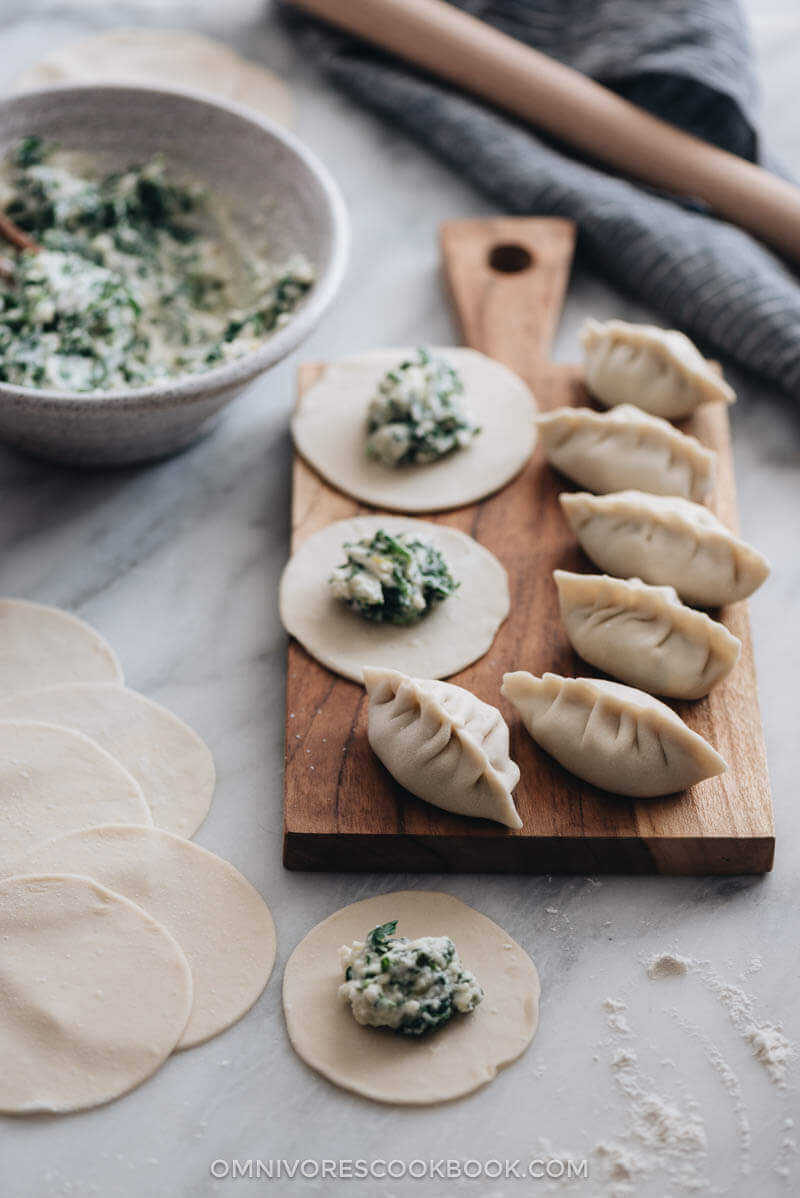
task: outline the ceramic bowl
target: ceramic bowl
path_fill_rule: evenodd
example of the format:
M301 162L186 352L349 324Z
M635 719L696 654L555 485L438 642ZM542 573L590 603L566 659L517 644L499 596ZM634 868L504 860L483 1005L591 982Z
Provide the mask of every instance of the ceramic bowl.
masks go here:
M160 151L177 173L198 179L221 198L243 236L268 236L270 257L278 262L299 250L313 263L316 281L289 322L255 350L215 369L138 389L86 393L43 391L0 382L0 440L37 456L69 463L91 465L127 464L163 456L187 446L213 426L220 412L243 388L294 349L309 334L333 300L344 273L348 244L347 217L338 189L323 166L295 137L246 109L195 94L144 87L99 85L49 88L0 101L0 156L22 136L35 132L56 140L64 148L90 153L102 169L124 167Z

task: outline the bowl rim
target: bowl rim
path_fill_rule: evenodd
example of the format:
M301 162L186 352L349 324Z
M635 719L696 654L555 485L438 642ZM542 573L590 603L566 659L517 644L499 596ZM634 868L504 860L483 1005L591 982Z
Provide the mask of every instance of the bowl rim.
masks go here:
M36 388L0 381L0 397L22 399L43 408L91 405L125 405L148 407L167 398L171 405L180 405L238 386L242 386L289 354L312 331L332 302L345 275L350 249L350 229L348 212L338 185L325 164L295 134L244 105L216 97L197 89L164 87L158 84L120 84L99 82L87 84L62 83L23 91L0 98L0 119L7 108L31 98L68 93L83 94L110 92L120 95L128 93L183 99L203 107L220 110L254 127L282 144L301 161L320 186L330 239L330 251L327 263L313 284L307 298L287 324L256 348L231 361L204 371L180 375L143 387L107 390L75 391Z

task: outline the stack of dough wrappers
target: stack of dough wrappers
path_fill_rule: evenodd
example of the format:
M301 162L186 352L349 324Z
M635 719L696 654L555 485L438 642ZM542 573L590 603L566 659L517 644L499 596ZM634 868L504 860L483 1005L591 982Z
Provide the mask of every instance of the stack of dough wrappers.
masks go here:
M212 754L194 731L169 711L125 686L120 665L109 645L87 624L57 609L23 601L0 599L0 938L5 946L0 961L0 1112L70 1111L103 1103L133 1088L156 1070L174 1050L198 1045L225 1030L251 1007L267 983L275 958L275 932L270 912L257 891L232 865L190 841L209 810L216 782Z

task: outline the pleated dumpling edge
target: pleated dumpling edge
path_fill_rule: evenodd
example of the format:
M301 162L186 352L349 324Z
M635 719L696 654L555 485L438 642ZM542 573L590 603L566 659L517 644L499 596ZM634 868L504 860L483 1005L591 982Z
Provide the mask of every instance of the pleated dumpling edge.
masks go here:
M560 493L559 500L566 517L587 556L609 574L624 578L637 577L650 584L672 586L686 603L703 607L717 607L747 598L768 578L771 566L763 554L729 530L709 508L677 496L653 495L633 489L599 496L584 492Z
M640 690L610 681L586 678L568 678L546 672L541 679L523 670L503 675L502 694L515 706L532 738L568 771L603 790L622 795L643 798L658 797L682 791L703 780L724 773L728 765L712 746L686 725L670 707Z
M713 365L706 360L691 340L678 330L614 320L603 323L590 318L584 325L581 334L586 382L589 392L607 408L623 403L632 403L653 414L671 420L681 419L692 414L700 404L714 401L735 402L735 392Z
M561 615L572 647L586 662L627 684L658 695L687 700L701 699L734 668L741 654L741 642L724 625L702 612L682 604L673 587L648 585L637 578L624 579L603 575L574 573L557 569L552 573L558 590Z
M495 821L517 830L522 824L511 794L519 780L520 770L509 754L509 729L498 709L480 700L464 688L439 680L414 679L394 669L365 666L362 673L369 700L368 735L370 746L395 780L418 798L453 813Z

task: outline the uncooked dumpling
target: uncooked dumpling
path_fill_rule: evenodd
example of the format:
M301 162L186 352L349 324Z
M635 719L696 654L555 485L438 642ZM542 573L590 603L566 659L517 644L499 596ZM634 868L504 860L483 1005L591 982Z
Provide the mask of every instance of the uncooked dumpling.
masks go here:
M152 817L139 785L117 760L82 733L50 724L18 721L0 721L0 870L7 872L21 855L36 843L60 833L95 824L110 823L152 825Z
M454 674L486 653L509 610L508 578L501 563L472 537L454 528L404 517L362 516L336 522L311 535L292 556L281 578L279 601L281 618L285 628L323 665L359 683L364 663L402 670L414 676L439 678ZM346 556L342 545L372 538L380 529L392 535L405 531L427 540L441 553L459 588L415 623L401 625L368 621L333 596L327 581Z
M56 684L82 682L122 682L122 671L116 656L105 640L85 622L60 609L19 599L0 599L0 695Z
M665 704L642 691L610 681L583 678L571 679L548 673L540 678L522 670L504 675L501 693L514 704L532 738L568 771L605 791L633 797L656 797L681 791L707 778L723 773L727 767L724 759L701 737L694 732Z
M483 1086L525 1051L536 1032L540 986L535 966L525 951L497 924L449 894L421 890L387 893L345 907L312 929L295 949L287 963L283 986L283 1004L289 1038L297 1054L312 1068L337 1085L377 1101L394 1104L430 1104L451 1101ZM439 1030L417 1039L382 1028L364 1027L354 1019L349 1005L341 1000L338 991L343 979L339 955L340 947L362 939L374 927L395 920L406 938L445 934L453 940L464 966L475 975L484 991L484 1000L468 1015L454 1017Z
M672 586L686 602L711 608L746 598L764 582L770 571L769 563L757 550L734 535L708 508L680 498L650 495L640 491L626 491L598 497L583 492L559 495L561 505L585 553L605 571L620 577L637 577L651 584Z
M509 730L499 711L463 688L444 682L410 678L395 670L364 667L363 678L369 698L368 735L370 746L395 779L413 794L438 807L458 814L494 820L511 828L520 828L522 824L511 795L519 779L519 769L509 756Z
M547 459L556 469L587 490L597 493L636 489L655 494L676 495L699 502L711 487L716 453L705 448L696 438L680 432L667 422L627 403L603 413L584 407L562 407L538 416L537 425Z
M0 700L0 720L15 718L53 723L83 732L118 760L139 783L156 825L183 836L191 836L206 817L214 791L215 767L210 751L193 730L165 708L123 686L81 684L53 687L23 692Z
M188 88L242 104L283 125L292 124L291 96L285 82L258 64L242 57L222 42L185 30L124 28L102 32L51 52L14 81L13 90L22 91L61 84L99 83L160 85L166 88Z
M607 407L623 404L633 404L657 416L674 420L688 417L699 405L711 401L733 402L736 394L683 333L644 324L632 324L617 319L602 323L592 319L586 322L581 336L584 352L585 381L588 391Z
M585 661L626 683L652 693L682 699L698 699L707 694L714 685L727 676L739 658L742 643L719 622L681 603L673 587L654 587L635 579L624 580L603 575L585 575L556 570L553 575L558 589L561 613L571 644Z
M455 508L477 501L508 483L527 462L535 442L535 400L524 382L504 365L468 348L434 349L454 366L464 383L464 400L480 430L465 448L456 450L434 462L391 468L366 454L366 412L381 378L412 352L404 348L370 350L327 366L320 379L301 397L291 425L296 448L319 474L341 491L374 507L419 513Z
M192 1004L192 982L187 960L171 934L139 907L87 877L70 875L36 876L14 876L0 882L0 1111L5 1113L66 1112L99 1105L128 1092L157 1070L174 1048L186 1024Z
M206 1041L234 1023L251 1007L267 983L275 959L275 928L269 911L259 893L230 863L188 841L156 828L115 825L83 828L37 845L13 865L17 873L65 873L86 875L138 905L167 929L180 945L192 970L193 1000L191 1013L176 1047L185 1048Z

